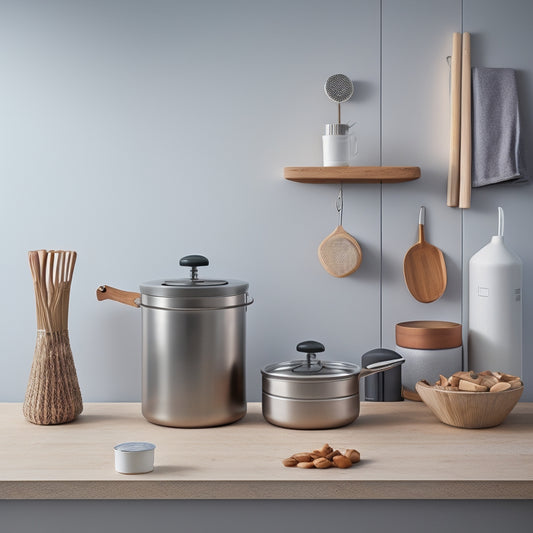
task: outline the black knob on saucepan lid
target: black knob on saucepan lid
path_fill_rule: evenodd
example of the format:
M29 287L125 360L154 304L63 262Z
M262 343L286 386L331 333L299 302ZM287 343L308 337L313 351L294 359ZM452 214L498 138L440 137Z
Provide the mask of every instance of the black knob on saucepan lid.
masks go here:
M201 255L189 255L181 258L179 262L180 266L191 267L191 280L196 280L198 277L198 267L203 266L209 266L209 260L205 257Z
M325 351L325 347L322 343L315 341L310 340L304 341L299 343L296 347L297 351L310 354L313 353L320 353Z
M294 368L294 371L320 372L323 366L321 362L316 360L316 353L320 353L325 351L325 347L322 343L315 341L309 340L299 343L296 348L298 352L302 352L307 354L307 361L303 365Z

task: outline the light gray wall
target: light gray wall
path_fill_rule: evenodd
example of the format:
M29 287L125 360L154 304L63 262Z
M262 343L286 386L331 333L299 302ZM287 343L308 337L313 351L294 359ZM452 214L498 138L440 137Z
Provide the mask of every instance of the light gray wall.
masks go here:
M527 148L532 131L533 65L530 58L533 40L529 26L533 5L519 0L379 0L162 1L0 1L0 234L3 287L0 401L23 401L35 340L35 308L26 251L40 248L75 249L79 254L71 295L70 336L84 401L134 401L140 399L140 312L111 302L96 303L95 288L104 283L132 291L148 279L180 275L177 259L189 253L204 253L212 261L204 275L247 279L255 302L248 311L247 399L260 400L260 368L268 363L293 357L296 343L311 337L325 343L332 358L358 362L362 353L377 346L394 347L394 323L412 319L463 320L462 283L468 258L494 234L496 205L505 207L508 243L524 259L524 381L533 381L531 316L532 310L533 252L530 239L532 187L505 185L473 191L472 208L465 212L445 207L448 142L448 64L452 31L472 31L473 65L518 68ZM322 124L336 119L336 108L322 92L325 78L340 71L357 81L354 99L343 105L343 119L355 122L359 145L358 165L419 165L423 178L410 183L387 185L346 185L344 225L362 244L363 266L347 279L332 278L320 267L315 250L336 225L336 186L295 184L282 179L283 166L320 166ZM427 206L427 239L444 250L449 274L448 290L440 301L427 305L416 302L407 291L402 278L403 254L415 242L419 205ZM532 169L532 150L526 151Z

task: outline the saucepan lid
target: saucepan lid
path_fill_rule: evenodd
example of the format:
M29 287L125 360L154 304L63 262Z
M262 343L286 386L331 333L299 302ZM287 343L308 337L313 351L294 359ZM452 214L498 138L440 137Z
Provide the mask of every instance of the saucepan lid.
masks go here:
M270 378L301 381L317 381L341 379L357 376L361 370L359 365L346 362L320 360L316 358L316 354L324 352L325 348L323 344L315 341L305 341L297 344L297 351L308 354L306 359L296 360L271 364L265 367L262 371L263 376Z

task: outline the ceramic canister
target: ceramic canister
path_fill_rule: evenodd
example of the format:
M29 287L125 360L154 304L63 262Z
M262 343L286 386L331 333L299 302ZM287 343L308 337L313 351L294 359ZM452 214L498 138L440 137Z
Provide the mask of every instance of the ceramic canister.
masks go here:
M326 124L325 135L322 136L323 144L323 163L325 167L345 166L349 166L351 161L357 156L357 140L355 136L349 132L350 126L346 124Z
M457 323L442 321L412 321L396 324L396 351L406 359L402 371L402 387L410 391L415 391L415 386L418 380L426 380L430 383L436 382L441 374L447 377L458 371L462 370L462 325Z

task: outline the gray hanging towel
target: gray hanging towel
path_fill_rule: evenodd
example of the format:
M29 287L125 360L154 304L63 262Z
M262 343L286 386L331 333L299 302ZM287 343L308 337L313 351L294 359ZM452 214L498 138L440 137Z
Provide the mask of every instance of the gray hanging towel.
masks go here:
M474 68L472 70L472 187L479 187L506 181L523 182L528 180L521 152L519 106L515 69L506 68Z

